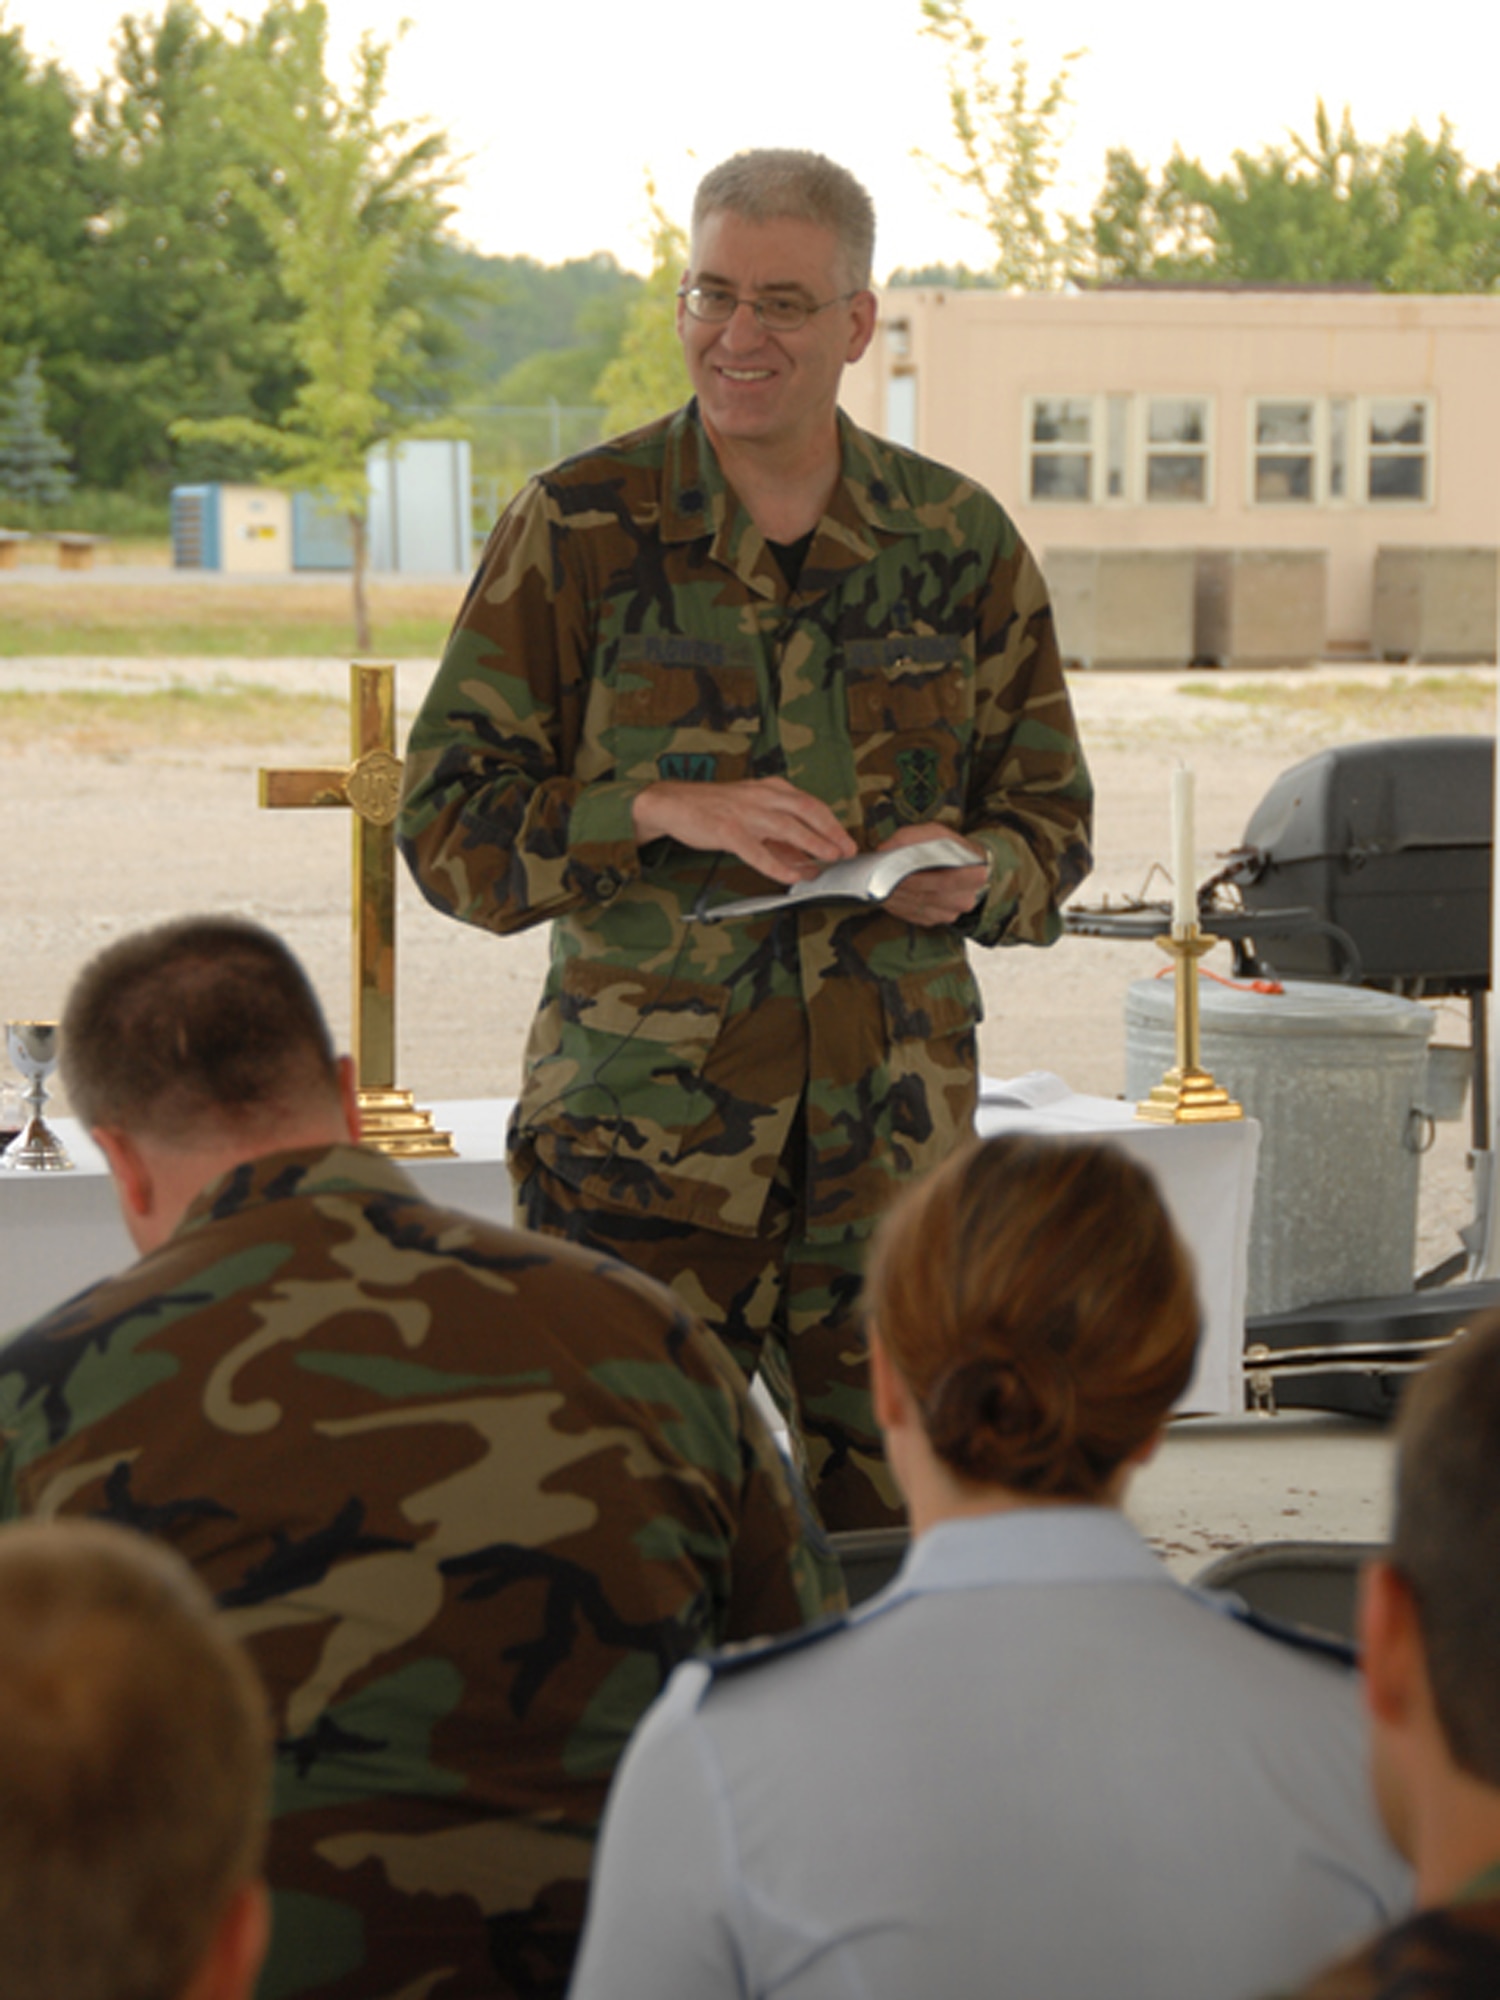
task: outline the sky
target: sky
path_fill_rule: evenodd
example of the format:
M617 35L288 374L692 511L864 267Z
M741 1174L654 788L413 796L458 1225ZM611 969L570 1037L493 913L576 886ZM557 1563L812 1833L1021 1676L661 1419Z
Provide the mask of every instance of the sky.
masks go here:
M331 66L336 77L361 31L390 42L410 17L391 60L389 112L445 130L464 170L453 227L480 251L557 261L606 249L631 268L647 268L647 177L653 177L667 212L685 220L698 175L741 146L810 145L847 164L872 190L881 224L875 269L988 259L984 232L962 218L913 151L947 154L949 132L942 50L919 34L920 0L763 0L727 7L686 0L329 0ZM1500 8L1491 0L1369 0L1357 10L1338 0L1264 0L1232 7L1196 0L1058 0L1031 14L997 0L971 0L971 13L1001 55L1017 34L1039 83L1076 49L1064 170L1066 204L1085 214L1101 184L1106 149L1121 144L1156 166L1178 145L1213 169L1311 126L1320 95L1336 115L1348 105L1361 138L1377 142L1415 121L1432 135L1445 115L1472 164L1500 164ZM160 13L160 0L0 0L0 23L21 30L28 51L91 85L111 63L111 42L122 13ZM260 13L259 0L199 0L213 21Z

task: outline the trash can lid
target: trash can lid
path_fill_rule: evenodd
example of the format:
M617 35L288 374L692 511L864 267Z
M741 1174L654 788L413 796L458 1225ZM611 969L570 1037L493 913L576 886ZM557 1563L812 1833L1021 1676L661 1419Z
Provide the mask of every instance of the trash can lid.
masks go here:
M1393 994L1336 982L1285 981L1281 993L1259 991L1200 974L1198 988L1200 1022L1218 1032L1268 1037L1357 1036L1428 1039L1435 1029L1435 1016L1429 1007ZM1125 1020L1144 1026L1172 1025L1175 1009L1175 978L1137 978L1128 988Z

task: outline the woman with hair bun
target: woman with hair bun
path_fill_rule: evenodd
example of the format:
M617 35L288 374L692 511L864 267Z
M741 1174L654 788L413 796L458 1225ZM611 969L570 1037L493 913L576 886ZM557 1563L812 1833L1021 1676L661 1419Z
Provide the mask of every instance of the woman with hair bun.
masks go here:
M607 1812L573 2000L642 1995L655 2000L980 2000L1241 2000L1289 1985L1406 1904L1407 1882L1368 1797L1357 1692L1347 1667L1248 1624L1176 1583L1120 1512L1131 1472L1149 1456L1192 1372L1199 1320L1192 1269L1149 1174L1117 1146L1008 1136L971 1144L898 1200L879 1230L866 1279L874 1403L914 1540L895 1582L845 1618L791 1640L680 1667L626 1753Z

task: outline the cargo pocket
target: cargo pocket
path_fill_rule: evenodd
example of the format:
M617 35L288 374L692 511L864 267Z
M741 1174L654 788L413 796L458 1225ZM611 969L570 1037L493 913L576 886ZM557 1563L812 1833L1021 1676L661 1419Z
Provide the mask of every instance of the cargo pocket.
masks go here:
M899 640L877 647L850 646L846 698L859 806L870 845L879 846L901 827L931 821L960 825L962 816L963 777L973 730L971 681L957 641L936 642L946 650L934 655L934 641L924 640L921 657L898 651L886 658L887 648L899 648ZM881 657L866 661L867 649Z
M977 1091L977 1026L983 1015L982 998L966 962L881 980L887 1042L884 1145L899 1176L925 1173L938 1164L972 1127Z
M658 781L725 782L749 777L756 738L762 725L763 701L749 648L664 636L631 635L620 641L605 736L619 777L645 783Z
M517 1120L522 1129L566 1128L573 1151L621 1154L661 1165L674 1158L682 1132L701 1122L711 1106L700 1079L703 1066L720 1033L728 993L721 985L672 978L595 959L575 958L566 963L534 1030Z

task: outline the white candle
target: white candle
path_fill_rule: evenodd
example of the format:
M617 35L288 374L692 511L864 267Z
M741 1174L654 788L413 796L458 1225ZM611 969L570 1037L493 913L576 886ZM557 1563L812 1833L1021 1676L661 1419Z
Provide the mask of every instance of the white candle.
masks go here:
M1183 931L1195 925L1197 920L1194 862L1194 774L1190 769L1180 766L1172 773L1172 844L1174 896L1173 919L1174 931Z

